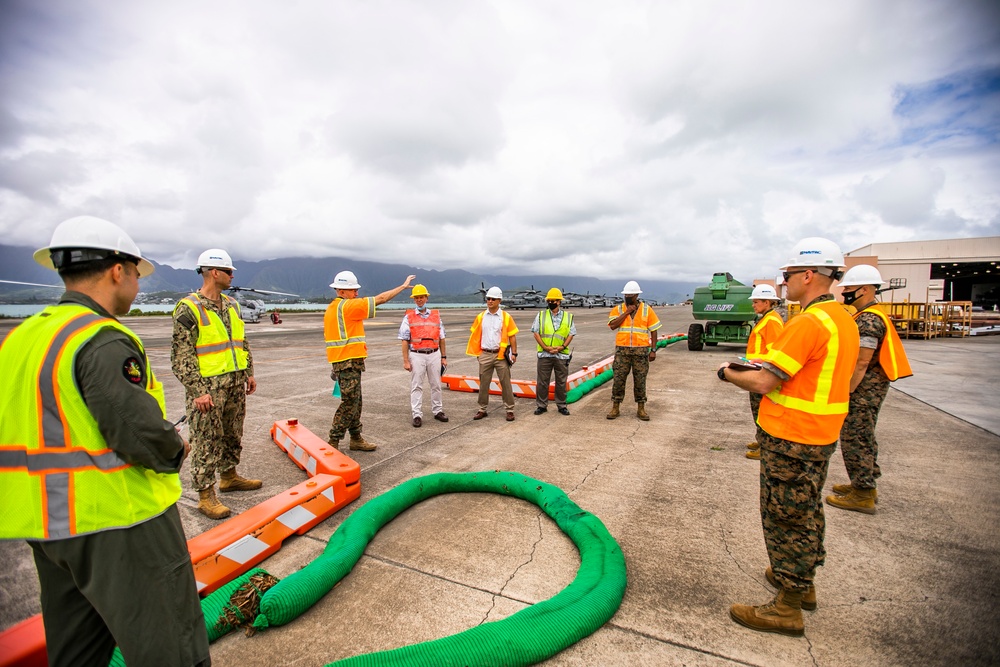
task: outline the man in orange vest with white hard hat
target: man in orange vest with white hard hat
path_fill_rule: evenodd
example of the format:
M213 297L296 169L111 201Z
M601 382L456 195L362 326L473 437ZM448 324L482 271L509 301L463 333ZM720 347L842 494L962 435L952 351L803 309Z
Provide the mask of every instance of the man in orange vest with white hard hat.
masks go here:
M511 315L500 307L503 297L502 290L497 286L492 286L485 294L487 309L477 315L470 329L470 336L467 344L466 355L478 357L479 372L478 410L472 418L479 421L488 416L489 391L495 369L501 390L503 406L506 412L506 421L515 421L514 398L510 375L510 368L518 359L516 335L519 331Z
M0 343L0 444L0 539L26 539L32 548L38 579L49 666L108 665L117 644L126 664L180 667L210 664L208 636L176 501L182 493L178 472L190 448L166 416L163 387L155 377L140 339L116 318L127 314L139 289L139 280L155 269L121 227L96 217L82 216L65 221L55 229L50 244L33 255L41 266L57 270L67 289L58 303L25 320Z
M175 308L171 350L172 371L185 388L187 414L190 426L192 453L190 465L193 487L199 494L198 510L209 518L217 520L229 517L232 510L218 500L214 489L218 473L222 492L248 491L262 488L261 480L244 478L235 471L241 459L243 430L246 411L246 396L256 390L252 355L246 336L239 302L223 293L231 286L235 269L228 251L216 248L207 250L199 256L196 272L202 277L203 285L199 290L180 300Z
M840 434L841 449L851 484L833 485L834 495L828 496L825 502L836 508L875 514L877 499L876 481L882 474L877 462L878 448L875 431L879 412L891 382L912 374L902 343L894 326L885 313L878 309L876 297L884 282L878 268L868 265L858 265L848 270L840 284L844 304L856 308L855 320L859 329L860 351L852 378L849 411Z
M447 365L445 330L439 311L427 308L429 293L424 285L418 284L413 287L411 294L415 307L404 314L398 336L401 341L403 366L410 374L410 390L412 421L414 427L422 426L423 381L426 376L430 388L432 412L434 419L443 422L450 421L443 411L441 376Z
M761 369L737 371L724 362L717 371L718 377L747 391L763 394L757 421L764 433L760 449L760 512L770 566L764 571L768 582L780 590L770 603L757 606L733 604L729 613L733 620L751 629L797 636L805 634L801 609L816 609L815 571L825 561L825 521L821 494L831 457L847 413L851 380L859 350L858 328L841 304L837 303L830 292L833 282L841 277L845 263L840 247L827 239L812 237L797 243L782 270L788 298L803 305L801 313L790 320L768 352L758 359Z
M633 280L626 283L622 291L624 302L610 310L608 327L616 332L613 368L612 408L606 419L616 419L620 413L620 404L624 400L626 383L630 371L633 376L633 391L637 406L637 416L640 420L650 421L644 406L647 400L646 383L650 362L656 359L657 330L662 326L654 310L638 297L642 292L637 282Z
M324 334L327 358L331 365L331 378L340 385L341 401L333 420L328 441L337 448L345 433L350 432L350 450L373 451L378 446L365 440L362 434L363 426L361 422L362 402L361 375L365 370L367 350L363 320L375 317L377 306L388 302L408 287L415 276L410 274L402 285L372 297L358 298L360 286L354 272L341 270L330 285L337 292L337 296L328 307L324 316Z
M747 343L746 358L752 361L760 358L768 351L783 329L784 321L774 308L781 301L772 285L763 284L755 286L750 297L754 311L759 317L752 329ZM753 419L757 430L756 439L747 445L746 458L760 460L759 448L762 432L757 422L759 408L763 395L752 392L748 392Z

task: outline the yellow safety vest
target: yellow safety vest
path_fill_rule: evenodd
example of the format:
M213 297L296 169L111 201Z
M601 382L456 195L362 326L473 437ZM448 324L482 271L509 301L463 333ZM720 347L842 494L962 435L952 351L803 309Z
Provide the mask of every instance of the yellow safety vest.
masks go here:
M240 314L240 307L238 302L223 294L221 296L229 311L231 334L227 330L220 316L213 311L206 309L195 292L178 302L175 311L183 306L189 307L195 317L199 330L196 348L200 372L203 377L212 377L247 369L249 357L245 347L245 327Z
M556 330L553 325L553 317L551 312L547 309L540 313L539 335L548 346L553 347L561 347L570 335L570 331L572 326L573 316L570 312L564 310L559 328ZM571 349L567 348L559 354L571 355ZM543 352L544 348L540 345L536 345L537 352Z
M178 473L162 473L127 463L108 447L77 386L74 369L77 352L101 330L114 327L134 339L143 357L147 373L146 391L155 398L165 416L162 384L157 383L139 339L125 326L82 305L62 304L45 309L10 332L0 347L0 373L8 380L0 384L0 488L0 538L55 540L110 529L127 527L157 516L174 504L182 492Z

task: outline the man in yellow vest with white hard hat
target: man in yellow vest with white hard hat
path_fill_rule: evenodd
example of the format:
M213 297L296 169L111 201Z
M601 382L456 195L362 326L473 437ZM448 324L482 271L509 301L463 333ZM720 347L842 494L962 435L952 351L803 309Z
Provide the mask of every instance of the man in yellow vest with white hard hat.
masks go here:
M48 246L34 253L38 264L57 270L67 289L58 303L29 318L9 333L0 346L0 414L0 539L26 538L32 549L39 579L49 665L108 665L117 644L128 665L210 665L207 633L182 526L175 504L182 491L178 473L189 447L166 417L162 385L156 380L140 339L115 318L127 314L139 288L139 278L153 273L153 267L122 228L104 220L84 215L58 225Z
M185 389L192 445L191 470L193 487L199 494L199 512L212 519L223 519L230 515L230 509L219 501L215 492L216 474L220 476L220 490L226 492L261 489L261 480L243 478L235 470L240 461L247 395L254 393L256 386L252 357L238 302L222 292L231 286L235 268L229 253L221 249L210 249L199 255L197 271L204 283L199 290L180 300L175 308L171 352L172 370Z
M877 494L876 481L882 474L877 462L878 447L874 434L879 412L891 381L913 375L896 328L886 314L877 308L877 293L884 283L877 267L861 264L847 270L841 284L843 304L855 307L857 312L854 317L860 335L860 351L851 381L851 392L848 414L840 433L841 450L851 483L833 486L834 495L827 496L826 502L833 507L870 514L876 513Z
M377 306L386 303L410 286L416 276L410 275L403 284L372 297L358 298L360 284L352 271L340 271L330 285L337 292L337 296L328 307L324 316L324 334L327 358L331 365L331 378L340 383L341 401L335 414L327 441L336 448L346 432L350 433L350 450L373 451L378 446L365 440L362 434L363 425L361 421L362 403L361 375L365 370L367 351L363 320L375 317Z

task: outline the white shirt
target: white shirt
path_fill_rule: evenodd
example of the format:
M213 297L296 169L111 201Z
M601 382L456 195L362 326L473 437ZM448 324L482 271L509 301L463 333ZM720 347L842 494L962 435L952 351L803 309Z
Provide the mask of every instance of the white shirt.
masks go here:
M488 310L485 311L482 320L481 347L484 349L499 349L501 341L501 331L503 323L503 311L498 309L495 315Z

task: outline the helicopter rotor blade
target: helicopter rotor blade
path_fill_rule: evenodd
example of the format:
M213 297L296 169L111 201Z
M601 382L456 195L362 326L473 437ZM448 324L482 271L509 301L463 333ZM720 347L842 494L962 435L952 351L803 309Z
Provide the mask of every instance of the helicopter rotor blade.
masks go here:
M226 291L237 292L244 291L270 295L299 296L298 294L287 293L276 291L265 290L252 288L238 287L231 287Z
M37 283L19 281L1 280L0 279L0 283L3 283L17 285L44 287L59 289L65 289L64 286L58 285L41 284Z

